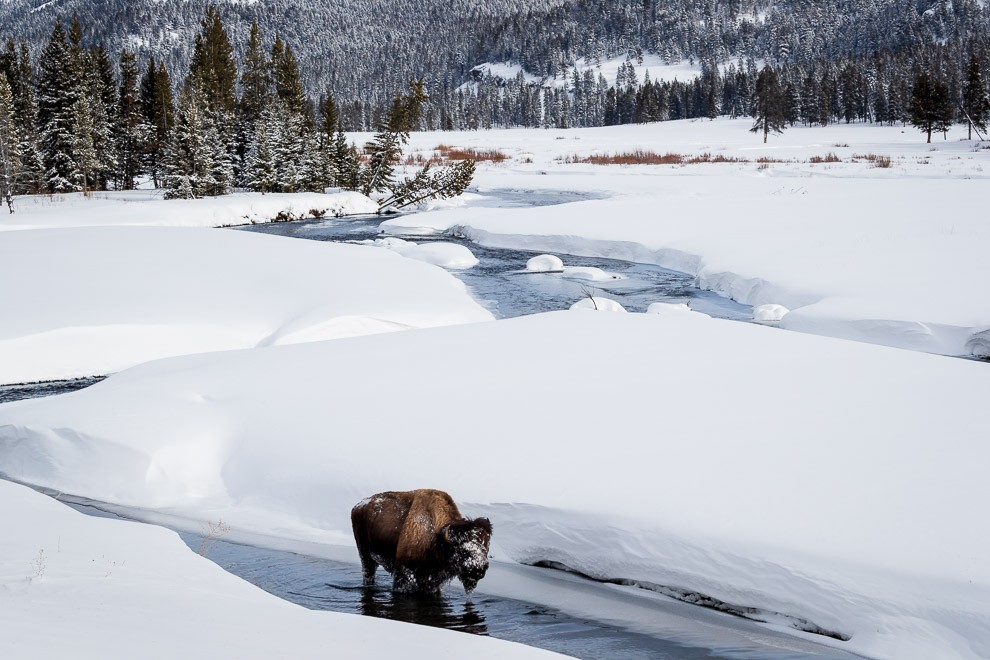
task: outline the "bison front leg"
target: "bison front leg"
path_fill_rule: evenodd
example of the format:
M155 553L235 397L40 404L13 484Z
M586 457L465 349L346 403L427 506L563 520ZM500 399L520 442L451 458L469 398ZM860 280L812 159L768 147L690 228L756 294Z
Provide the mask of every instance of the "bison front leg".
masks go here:
M404 566L396 565L393 575L393 592L400 593L412 593L418 590L418 586L416 576L412 570Z

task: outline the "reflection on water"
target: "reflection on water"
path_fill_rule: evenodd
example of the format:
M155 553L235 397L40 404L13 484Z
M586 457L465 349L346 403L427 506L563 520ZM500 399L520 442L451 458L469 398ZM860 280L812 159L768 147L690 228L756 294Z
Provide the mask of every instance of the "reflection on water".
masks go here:
M376 585L371 587L362 587L360 601L360 613L364 615L462 631L474 634L485 635L489 634L484 613L470 600L455 605L448 598L439 595L393 594L390 588Z

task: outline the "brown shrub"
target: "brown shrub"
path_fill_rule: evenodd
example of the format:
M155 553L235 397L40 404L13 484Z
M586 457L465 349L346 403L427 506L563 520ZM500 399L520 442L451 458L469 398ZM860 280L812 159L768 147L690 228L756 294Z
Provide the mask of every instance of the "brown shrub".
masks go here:
M498 163L505 161L508 157L506 154L496 149L481 149L470 147L455 147L444 144L439 144L435 150L442 158L449 160L473 160L477 162L485 161L489 162Z
M813 156L809 158L809 163L815 164L822 163L834 163L841 162L841 158L837 156L834 152L830 152L824 156Z

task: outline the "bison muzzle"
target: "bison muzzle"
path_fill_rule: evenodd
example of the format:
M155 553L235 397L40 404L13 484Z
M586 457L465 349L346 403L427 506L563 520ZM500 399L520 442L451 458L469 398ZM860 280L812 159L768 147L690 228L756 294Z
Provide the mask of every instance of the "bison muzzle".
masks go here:
M381 566L393 576L393 591L436 593L455 577L459 578L469 595L486 573L489 565L488 557L492 528L488 518L464 519L449 494L440 490L421 489L416 491L379 493L358 503L351 511L352 526L362 565L365 585L373 584L377 567Z

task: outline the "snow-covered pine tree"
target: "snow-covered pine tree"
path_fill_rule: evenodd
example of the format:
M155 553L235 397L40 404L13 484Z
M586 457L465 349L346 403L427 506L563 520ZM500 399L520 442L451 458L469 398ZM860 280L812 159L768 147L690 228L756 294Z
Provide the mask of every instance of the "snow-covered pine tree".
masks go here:
M952 110L949 100L948 86L943 82L931 79L927 72L921 72L916 79L911 95L910 110L910 121L913 126L927 134L927 142L930 143L932 133L946 131L951 125L951 114Z
M360 159L356 147L348 143L345 133L341 130L337 130L331 148L331 162L334 174L333 185L348 190L358 190L361 184Z
M165 184L168 189L165 194L166 199L197 197L210 194L216 187L216 182L213 178L215 145L210 143L211 133L215 133L204 116L202 104L195 86L186 86L180 92L179 103L165 159L167 175Z
M249 154L258 149L256 130L260 123L263 109L267 106L272 94L272 84L270 66L263 44L257 20L252 22L246 53L244 57L240 79L240 95L237 107L237 154L242 163L242 183L248 187L253 187L251 183L253 176L250 172Z
M972 53L966 72L966 78L963 90L963 105L964 117L967 121L969 130L968 139L972 139L972 131L974 127L980 132L987 133L987 121L990 117L990 98L983 80L982 71L978 57Z
M100 166L99 155L94 142L94 130L92 101L84 94L78 98L73 107L74 120L72 149L76 167L76 187L88 196L98 184L98 175Z
M785 126L784 104L783 93L776 73L769 65L765 65L757 77L752 115L754 119L754 123L750 131L763 134L763 142L766 143L770 131L778 134L783 133Z
M365 150L368 154L368 162L361 172L361 192L368 196L373 192L389 190L394 181L394 166L398 163L402 148L407 143L410 131L415 128L420 118L422 105L428 98L423 79L411 81L409 94L397 95L393 101L388 117L374 137L373 141L366 145Z
M107 189L109 181L119 179L117 155L116 134L118 103L118 93L116 81L108 54L102 46L96 45L83 52L82 61L85 93L88 98L91 115L93 145L96 152L97 165L93 176L92 189Z
M152 57L149 61L146 71L141 81L140 92L140 102L143 119L142 126L143 145L142 160L145 171L152 176L153 184L156 188L163 183L166 155L174 122L174 108L170 78L164 62L158 62Z
M17 192L23 194L37 194L44 190L44 169L38 138L38 110L34 86L34 73L27 44L22 41L20 45L16 63L16 72L13 80L9 79L12 89L15 112L15 120L20 139L19 152L21 159L21 173L17 186Z
M245 159L245 185L253 191L264 193L276 190L277 179L276 166L270 131L272 121L270 110L266 109L257 120L256 125L252 132L254 138L248 149Z
M13 95L6 73L0 71L0 201L6 204L10 213L14 213L13 196L17 191L18 181L22 174L22 166L20 154L20 141L16 119Z
M83 95L83 91L78 68L74 60L61 23L57 22L39 60L38 101L38 116L40 128L42 157L45 170L45 184L47 189L53 192L65 192L78 190L78 172L73 151L75 122L74 110L76 103Z
M138 87L138 71L135 53L126 50L121 53L119 66L120 74L120 85L116 135L117 137L118 187L125 190L134 189L135 179L141 172L142 133L141 126L143 119Z
M185 86L194 88L198 91L192 98L197 98L202 105L202 117L206 130L204 135L210 147L213 161L212 182L206 189L208 194L225 194L233 184L239 165L237 158L237 145L235 121L237 100L236 87L238 78L236 64L233 57L233 49L216 6L211 4L207 7L205 15L200 24L201 30L196 39ZM199 195L195 177L191 183Z

